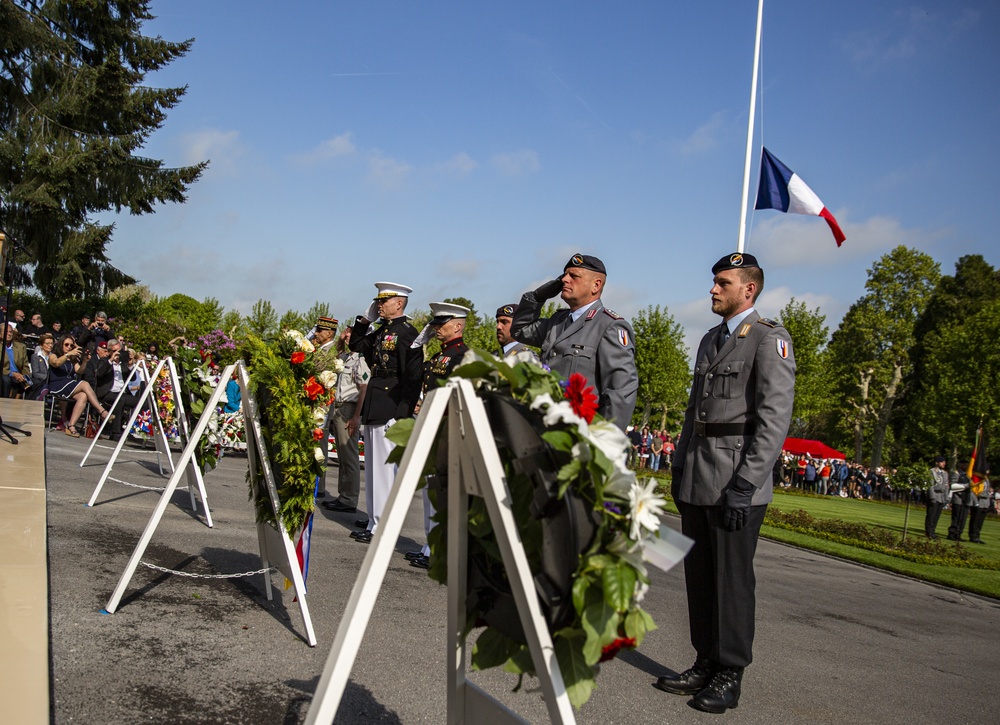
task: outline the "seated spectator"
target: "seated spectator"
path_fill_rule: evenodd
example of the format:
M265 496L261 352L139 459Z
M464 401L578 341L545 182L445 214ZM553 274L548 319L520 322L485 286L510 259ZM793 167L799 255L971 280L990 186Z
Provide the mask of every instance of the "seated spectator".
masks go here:
M54 338L60 337L63 334L62 329L62 322L57 320L52 322L50 326L50 330Z
M130 374L129 357L119 339L111 338L106 342L98 343L95 355L85 369L84 377L94 390L98 399L105 406L114 405L111 427L107 431L113 440L121 436L124 410L134 408L138 403L137 397L128 392L122 392L126 386L126 380Z
M69 334L74 337L74 339L79 340L89 329L91 325L91 315L84 314L81 318L80 322L72 328Z
M4 358L4 366L0 391L1 397L19 397L30 388L31 369L27 350L21 339L20 332L10 323L4 325L4 343L6 350Z
M83 347L90 349L92 353L100 342L106 342L114 336L112 329L108 324L107 315L104 311L98 311L95 315L94 320L78 340L78 344Z
M49 357L54 347L54 336L49 333L44 333L39 338L38 344L30 359L31 379L31 387L28 397L34 400L42 399L48 387L49 369Z
M49 356L49 393L74 399L74 405L65 428L65 433L72 437L81 437L75 426L83 412L85 405L89 402L100 414L103 419L111 414L103 408L90 384L77 378L83 369L82 360L84 353L72 336L67 335L60 340L56 348Z

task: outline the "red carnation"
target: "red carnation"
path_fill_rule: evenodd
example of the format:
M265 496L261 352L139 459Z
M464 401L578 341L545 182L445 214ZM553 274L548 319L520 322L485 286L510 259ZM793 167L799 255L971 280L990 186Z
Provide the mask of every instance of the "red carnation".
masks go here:
M582 374L574 373L570 376L565 395L575 413L585 420L590 424L597 410L598 398L592 386L587 386L587 380Z
M636 642L634 638L623 637L619 637L612 643L602 648L602 655L599 662L604 662L612 659L617 656L618 652L622 649L630 649L635 648Z
M310 400L315 401L319 396L325 392L324 386L318 382L314 376L311 376L303 387Z
M315 428L313 431L313 440L318 442L322 440L323 436L323 430L320 428Z
M305 361L306 354L301 351L293 352L290 358L290 362L293 364L300 364Z

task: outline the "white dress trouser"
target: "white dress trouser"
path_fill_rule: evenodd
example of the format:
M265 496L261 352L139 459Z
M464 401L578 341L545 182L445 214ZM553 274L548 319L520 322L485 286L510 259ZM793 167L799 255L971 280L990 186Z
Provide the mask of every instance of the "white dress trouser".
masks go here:
M363 426L365 445L365 463L366 505L369 516L368 532L375 532L385 506L388 501L397 470L397 465L384 463L395 446L386 437L386 432L396 420L393 419L384 424Z

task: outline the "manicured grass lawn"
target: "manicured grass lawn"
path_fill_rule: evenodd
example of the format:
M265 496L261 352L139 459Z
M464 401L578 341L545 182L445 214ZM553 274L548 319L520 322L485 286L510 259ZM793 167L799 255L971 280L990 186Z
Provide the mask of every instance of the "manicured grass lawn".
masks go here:
M775 527L765 525L760 533L763 537L951 587L1000 599L1000 571L917 563L900 558ZM902 535L905 520L908 537L924 537L923 530L925 511L922 506L910 505L908 517L905 504L868 501L827 496L804 495L775 491L772 507L785 511L803 510L817 519L834 519L886 528ZM978 545L964 541L959 544L988 559L1000 561L1000 518L991 514L985 521L981 537L986 545ZM950 511L943 511L936 533L945 544L954 545L945 540L950 520ZM659 477L664 487L660 489L669 495L669 478ZM673 502L668 499L667 510L677 513ZM961 537L967 538L967 526Z

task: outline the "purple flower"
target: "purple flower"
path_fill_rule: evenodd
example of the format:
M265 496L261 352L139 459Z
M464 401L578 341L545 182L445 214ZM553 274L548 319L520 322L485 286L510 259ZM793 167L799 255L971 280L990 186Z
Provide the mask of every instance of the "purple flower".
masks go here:
M621 509L616 505L610 502L604 502L604 506L607 511L617 514L622 514Z

